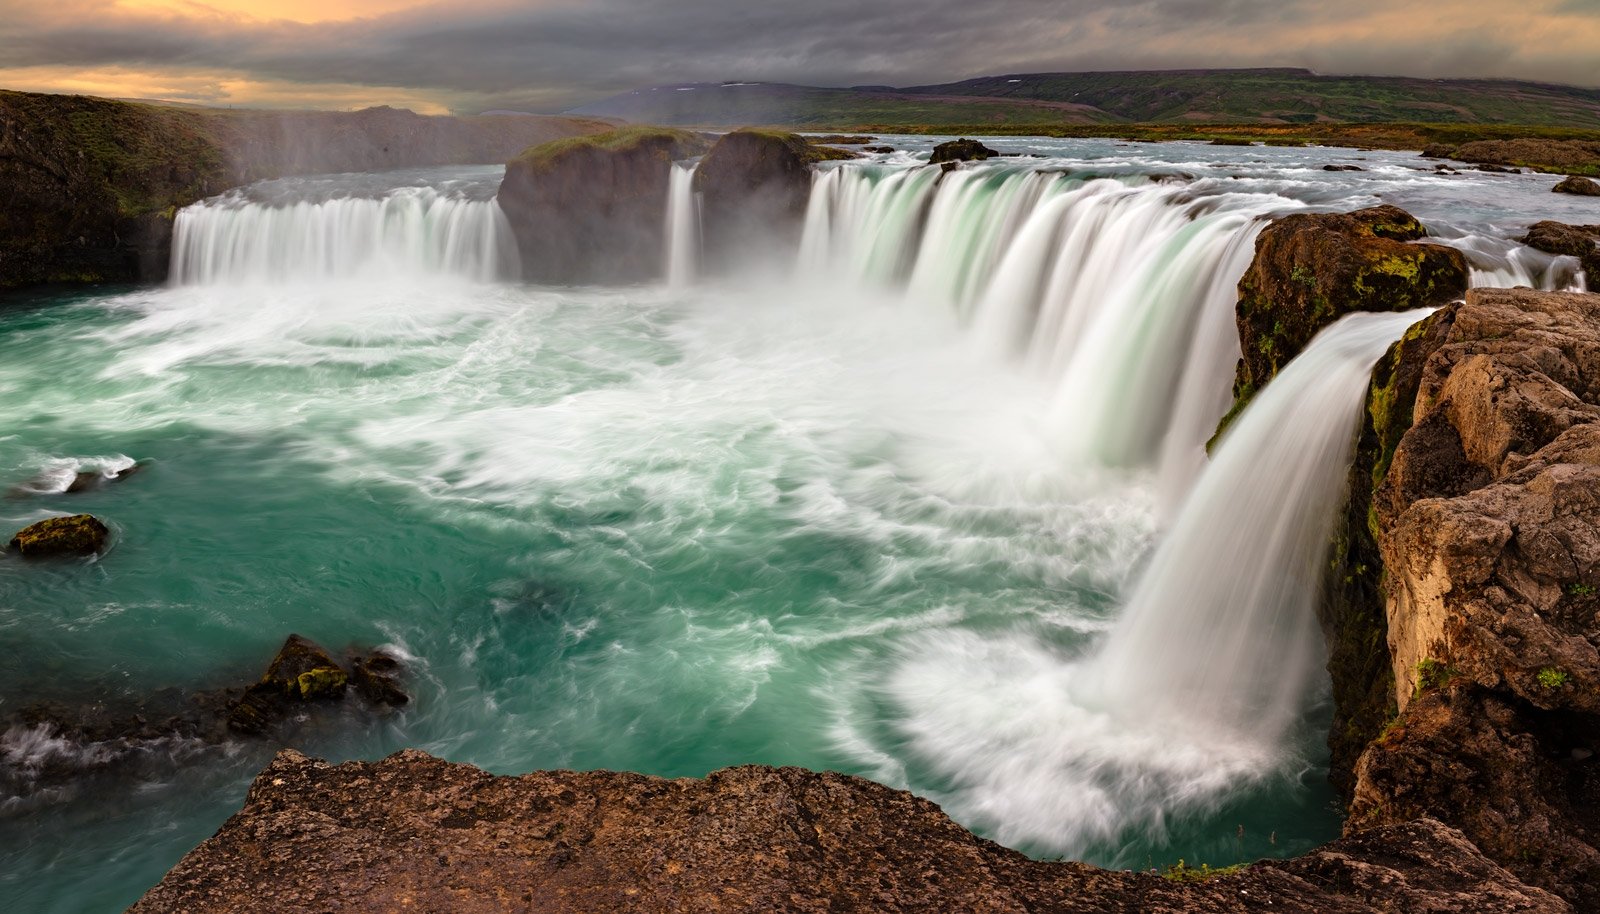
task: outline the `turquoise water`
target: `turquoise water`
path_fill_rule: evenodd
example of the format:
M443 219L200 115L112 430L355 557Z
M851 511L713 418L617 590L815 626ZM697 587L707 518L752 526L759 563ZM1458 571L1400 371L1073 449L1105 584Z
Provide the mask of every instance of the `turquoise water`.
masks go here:
M21 483L55 461L141 460L145 472L93 493L0 501L6 532L51 513L90 511L113 526L114 547L96 562L36 566L0 556L0 707L234 684L254 677L290 631L332 646L389 644L410 658L412 705L400 715L308 720L291 744L326 758L375 758L409 745L502 773L554 767L627 769L680 777L748 761L848 770L944 799L957 787L917 738L930 724L904 689L939 651L976 644L947 674L999 719L1029 720L1027 689L991 687L1019 663L1063 663L1095 642L1156 533L1150 480L1140 475L1069 470L1039 433L1050 390L975 351L946 317L858 293L740 286L675 295L661 290L556 290L399 277L395 281L152 289L69 296L0 309L0 484ZM11 797L0 810L0 897L9 911L114 910L129 903L232 812L273 746L244 743L224 750L161 746L138 763L55 794ZM1024 843L1024 850L1131 866L1295 853L1336 833L1339 819L1314 761L1293 778L1248 785L1162 836L1136 831L1070 848ZM1314 711L1298 746L1312 760L1320 740Z

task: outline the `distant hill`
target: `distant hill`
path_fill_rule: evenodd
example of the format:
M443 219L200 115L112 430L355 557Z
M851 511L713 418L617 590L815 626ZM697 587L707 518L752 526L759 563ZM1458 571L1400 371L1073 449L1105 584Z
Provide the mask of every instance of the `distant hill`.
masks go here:
M1280 124L1413 122L1533 125L1600 128L1600 89L1510 80L1466 79L1435 80L1404 77L1323 76L1301 68L1010 74L931 86L829 88L767 83L695 83L639 89L575 108L568 114L684 126L763 124L823 128L905 124L996 125L1128 123L1247 123Z

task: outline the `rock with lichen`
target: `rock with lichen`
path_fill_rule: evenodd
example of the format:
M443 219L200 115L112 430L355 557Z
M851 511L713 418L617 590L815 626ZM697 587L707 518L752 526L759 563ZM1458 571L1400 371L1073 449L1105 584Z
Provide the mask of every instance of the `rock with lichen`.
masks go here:
M95 555L103 550L109 537L109 528L93 515L81 514L69 516L48 518L31 525L16 533L8 545L26 558L41 558Z
M325 649L300 635L291 633L259 682L250 686L228 710L228 724L231 729L243 733L262 733L278 723L295 704L342 697L351 676Z

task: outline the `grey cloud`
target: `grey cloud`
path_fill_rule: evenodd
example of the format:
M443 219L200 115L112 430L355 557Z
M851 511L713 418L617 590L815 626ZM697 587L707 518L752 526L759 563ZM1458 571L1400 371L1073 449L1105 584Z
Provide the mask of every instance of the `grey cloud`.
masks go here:
M1275 29L1290 35L1378 8L1377 0L1348 0L1335 8L1310 0L1029 0L818 0L805 4L743 0L591 0L530 8L427 6L367 21L307 25L132 15L102 6L98 16L80 12L97 0L70 0L72 15L23 11L0 35L0 58L15 66L38 64L212 67L278 80L394 86L436 91L470 107L508 106L519 101L551 110L651 83L749 79L829 85L872 83L909 85L1021 70L1218 66L1309 65L1333 72L1394 72L1418 75L1525 75L1600 83L1593 61L1519 60L1516 53L1473 39L1430 36L1403 47L1284 45L1240 50L1230 36L1244 29ZM1567 0L1567 4L1593 7L1598 0Z

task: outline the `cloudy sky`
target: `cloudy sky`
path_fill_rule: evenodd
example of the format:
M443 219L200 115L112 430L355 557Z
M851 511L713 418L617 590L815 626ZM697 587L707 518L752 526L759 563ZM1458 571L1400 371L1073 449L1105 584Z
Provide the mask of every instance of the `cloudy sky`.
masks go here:
M1518 77L1600 87L1600 0L1436 0L1427 4L1376 0L637 0L0 0L0 87L234 105L342 108L385 103L433 112L504 108L552 112L643 85L681 81L762 80L827 85L932 83L1005 72L1221 66L1302 66L1326 73Z

